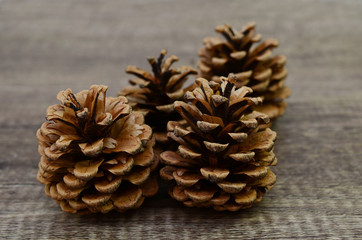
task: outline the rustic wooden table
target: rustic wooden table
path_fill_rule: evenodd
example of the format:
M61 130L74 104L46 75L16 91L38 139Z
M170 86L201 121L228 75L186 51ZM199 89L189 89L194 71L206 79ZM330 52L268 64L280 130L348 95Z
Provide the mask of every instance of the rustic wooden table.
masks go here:
M137 239L310 239L362 239L362 29L362 1L303 0L298 2L285 0L271 1L164 1L158 0L114 1L78 0L47 1L1 0L0 5L0 233L0 238L35 239ZM287 83L293 91L285 116L276 122L273 128L278 132L278 140L275 148L279 161L276 171L278 178L276 186L266 195L261 204L251 209L234 213L185 208L168 197L166 185L153 199L147 200L141 209L120 214L81 216L63 213L55 202L44 195L44 187L35 180L39 160L35 131L44 120L46 107L57 102L55 97L58 91L69 87L76 91L87 88L93 83L110 85L109 95L115 95L129 77L123 72L128 63L148 68L145 57L155 55L163 48L180 57L180 64L197 65L197 50L202 44L202 37L213 33L214 25L229 23L238 28L249 21L258 22L257 30L265 37L277 37L281 45L276 52L287 55L289 75Z

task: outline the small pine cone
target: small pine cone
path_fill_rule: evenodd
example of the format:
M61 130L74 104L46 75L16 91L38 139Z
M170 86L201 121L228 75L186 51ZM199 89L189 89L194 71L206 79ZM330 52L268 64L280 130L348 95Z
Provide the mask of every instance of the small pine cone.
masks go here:
M177 100L181 100L185 92L183 86L186 81L188 76L192 74L197 74L197 71L191 67L187 66L182 66L177 69L172 68L171 66L174 62L179 61L177 57L173 55L165 60L164 59L167 52L166 50L162 50L157 60L154 58L148 58L148 62L151 64L153 74L146 71L135 66L128 66L126 72L134 75L138 78L129 81L132 86L123 88L118 94L121 95L126 96L133 105L135 110L140 111L146 114L145 119L146 123L152 127L157 143L164 144L168 143L166 127L168 120L177 120L181 117L174 111L173 103Z
M47 120L36 133L39 144L38 150L41 156L37 178L40 183L46 184L45 191L47 195L57 201L65 212L84 214L95 212L105 213L114 209L121 212L133 208L138 208L142 203L145 197L153 196L158 190L157 180L151 172L156 169L157 163L154 158L153 147L155 141L152 137L152 129L144 123L144 116L139 113L132 113L127 99L122 96L116 98L106 97L107 86L94 85L88 90L84 90L74 95L70 89L59 92L57 97L61 104L52 105L47 110Z
M255 24L250 23L239 32L235 30L228 24L216 27L216 31L224 36L225 40L223 40L218 37L206 37L204 40L204 48L199 50L200 61L199 65L201 77L220 83L220 76L226 77L231 73L235 74L236 79L235 86L237 87L246 86L252 88L253 92L251 96L256 97L261 97L263 100L263 104L256 107L255 110L268 114L271 120L283 115L286 104L284 100L290 95L290 89L284 85L285 79L287 75L287 71L285 67L286 61L286 57L281 55L273 56L272 49L278 46L278 41L275 39L268 39L252 49L253 43L261 41L261 34L255 34Z
M219 83L200 78L196 80L198 86L192 92L188 92L184 95L188 103L179 101L175 103L175 108L184 119L177 122L171 120L168 124L168 136L179 144L177 151L166 151L161 154L161 161L167 165L159 171L162 178L172 183L169 193L172 197L190 207L212 207L216 210L223 210L236 211L240 209L247 208L261 201L263 195L274 185L276 178L269 166L278 163L273 151L276 133L268 128L261 130L258 125L268 123L269 119L267 115L262 113L250 110L262 101L259 97L247 97L253 91L247 87L236 88L232 78L221 78Z

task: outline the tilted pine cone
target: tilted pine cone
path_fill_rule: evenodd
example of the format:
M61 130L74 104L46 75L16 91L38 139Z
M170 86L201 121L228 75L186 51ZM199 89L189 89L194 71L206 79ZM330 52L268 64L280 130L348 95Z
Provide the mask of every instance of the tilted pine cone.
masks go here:
M166 50L162 50L157 60L154 58L148 58L148 62L151 64L153 74L146 71L135 66L128 66L126 72L134 75L138 78L130 80L130 83L135 86L124 87L119 93L119 94L127 97L131 104L135 105L135 110L141 111L146 114L145 119L147 124L153 128L157 143L166 144L168 140L167 137L166 125L169 120L177 120L181 117L174 111L173 105L174 101L182 99L185 92L183 86L189 75L198 73L197 71L191 67L187 66L182 66L177 69L172 68L171 66L174 62L179 61L177 57L173 55L165 60L164 59L167 52Z
M105 213L114 209L121 212L141 205L145 197L153 196L158 190L157 180L151 173L156 167L153 150L154 141L151 128L145 124L143 115L139 113L133 113L127 99L122 96L116 98L106 97L107 86L94 85L88 90L84 90L74 95L70 89L59 92L57 97L61 104L52 105L47 110L47 120L36 133L39 144L38 150L41 156L37 180L46 185L45 191L47 195L56 200L60 205L63 211L82 214L97 212Z
M223 40L218 37L206 37L204 40L204 48L199 50L200 61L199 65L201 77L218 82L220 81L220 76L227 77L229 73L234 73L237 78L235 85L236 87L247 86L253 89L252 97L260 97L264 100L262 105L257 106L255 110L268 114L272 121L283 114L286 104L284 100L290 95L290 89L284 85L285 79L287 75L287 71L285 67L286 61L286 57L281 55L273 56L272 49L278 46L278 41L275 39L268 39L261 43L256 47L252 47L254 43L261 41L261 34L255 34L255 24L250 23L240 31L236 31L228 24L216 27L216 31L224 36L225 40Z
M269 166L277 163L273 150L276 133L269 129L260 130L258 126L269 121L268 115L250 110L262 101L258 98L247 97L253 91L247 87L236 88L232 78L221 78L219 83L200 78L196 80L198 87L191 92L186 92L185 97L189 104L179 101L175 102L175 108L185 120L177 122L172 121L168 123L168 136L177 142L179 146L177 151L166 151L161 154L161 161L167 165L160 170L161 177L172 182L173 186L169 189L169 194L175 199L190 207L212 207L216 210L223 210L236 211L243 208L248 208L261 201L263 195L274 185L276 178Z

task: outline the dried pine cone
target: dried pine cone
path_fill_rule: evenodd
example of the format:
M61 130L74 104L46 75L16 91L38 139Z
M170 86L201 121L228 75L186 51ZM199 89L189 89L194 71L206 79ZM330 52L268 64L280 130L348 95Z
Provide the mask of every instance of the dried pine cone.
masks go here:
M52 105L47 110L47 120L37 132L37 136L41 158L37 177L38 181L46 185L45 191L47 195L56 200L60 205L63 211L82 214L97 212L105 213L114 209L121 212L141 205L145 197L153 196L158 190L158 186L156 178L150 175L157 164L154 159L153 149L154 141L151 128L145 124L143 115L139 113L133 113L127 99L122 96L115 98L110 97L106 98L107 87L94 85L88 90L84 90L74 95L70 89L59 92L57 97L61 104Z
M134 85L122 89L119 94L127 97L131 104L135 105L135 110L144 112L146 115L145 119L147 124L153 128L157 143L166 144L168 143L166 127L168 120L177 120L181 117L174 111L173 105L174 101L181 100L185 92L184 91L183 86L189 75L198 73L197 71L191 67L187 66L182 66L177 69L172 68L171 66L174 62L179 61L177 57L173 55L165 60L164 59L167 52L166 50L162 50L157 60L154 58L148 58L148 61L151 65L153 74L146 71L135 66L128 66L126 72L134 75L138 78L130 80L130 84Z
M198 87L184 95L189 104L179 101L175 102L175 108L185 120L177 122L172 121L168 123L168 136L179 144L177 152L171 151L166 151L161 154L161 160L166 166L160 170L161 178L171 181L173 185L168 193L175 199L190 207L212 207L216 210L223 210L236 211L243 208L248 208L261 201L263 195L274 185L276 178L269 166L277 163L273 150L276 133L269 129L260 130L258 125L267 123L269 119L266 114L250 110L256 105L262 102L261 98L248 97L253 91L247 87L236 88L231 75L230 79L220 78L219 83L200 78L196 82Z
M240 31L236 31L228 24L216 27L216 31L224 36L225 40L215 37L206 37L204 40L204 48L199 50L200 61L199 65L201 77L218 82L220 82L220 76L228 77L229 73L234 73L237 78L235 85L236 87L247 86L253 89L252 97L261 97L263 100L263 104L256 107L255 110L268 114L271 120L283 115L286 104L284 100L290 95L290 89L284 85L285 79L287 75L287 71L285 67L286 57L281 55L273 56L272 49L278 46L278 41L275 39L268 39L252 49L253 43L261 41L261 34L255 34L255 24L250 23Z

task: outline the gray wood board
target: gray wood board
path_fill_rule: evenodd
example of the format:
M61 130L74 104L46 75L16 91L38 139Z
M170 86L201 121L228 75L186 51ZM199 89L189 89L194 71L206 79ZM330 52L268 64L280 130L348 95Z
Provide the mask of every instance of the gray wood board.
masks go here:
M132 239L288 239L362 239L362 138L362 27L362 1L290 1L286 0L270 1L162 1L158 0L116 1L75 0L49 1L2 0L0 6L0 238L64 239L75 238L105 239L109 238ZM163 184L158 195L146 201L140 209L121 214L115 213L104 215L79 216L63 213L54 201L45 196L43 186L35 180L39 158L35 132L44 120L46 107L57 102L56 95L61 89L72 88L75 92L87 88L92 84L98 83L110 86L108 95L115 95L120 88L126 85L129 78L123 71L128 64L148 68L145 56L156 56L163 47L180 58L178 65L189 64L196 66L198 48L202 46L203 37L216 34L213 29L217 24L229 23L238 28L250 21L257 22L257 30L265 38L274 37L279 40L280 45L276 52L288 56L288 73L287 84L292 90L292 95L288 100L289 105L285 115L272 126L279 133L275 149L279 162L275 170L278 180L274 188L268 192L262 202L253 208L234 213L218 212L208 209L192 209L184 207L167 196L167 185Z

